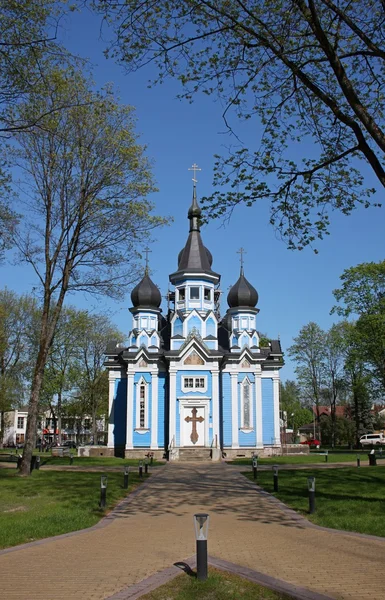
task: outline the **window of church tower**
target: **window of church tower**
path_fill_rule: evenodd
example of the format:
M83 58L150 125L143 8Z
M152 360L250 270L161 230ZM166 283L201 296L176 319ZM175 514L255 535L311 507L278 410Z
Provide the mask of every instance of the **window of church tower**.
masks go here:
M205 287L204 290L204 300L209 301L211 301L211 289Z
M200 296L200 289L201 288L193 286L195 287L190 287L190 300L199 300Z
M246 378L241 385L241 429L248 430L252 430L253 426L253 414L251 396L252 398L252 386L249 380Z
M145 426L145 386L141 384L140 389L140 425L139 423L140 428L144 428Z
M148 384L142 377L137 385L136 392L136 422L135 429L140 432L140 430L148 430Z
M180 288L178 291L178 297L179 301L185 301L185 288Z
M202 391L206 391L207 387L207 377L183 377L182 383L182 387L183 391L187 391L196 390L201 392Z

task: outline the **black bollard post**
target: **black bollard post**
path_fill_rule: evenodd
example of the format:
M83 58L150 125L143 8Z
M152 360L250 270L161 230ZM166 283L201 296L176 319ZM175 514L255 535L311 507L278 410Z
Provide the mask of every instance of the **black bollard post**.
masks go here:
M313 514L315 511L315 477L308 477L308 481L309 501L309 514Z
M40 456L36 456L36 461L35 466L36 470L39 470L40 468Z
M145 474L148 474L148 458L146 458L145 461Z
M274 492L278 492L278 467L279 466L275 465L273 467L273 472L274 488Z
M73 465L73 456L74 455L70 454L70 465Z
M373 448L369 454L368 453L369 462L369 466L376 466L376 458L375 451Z
M153 463L153 454L151 454L150 459L150 464L152 467Z
M357 466L359 469L360 465L360 457L361 456L357 455Z
M129 466L126 466L124 470L124 489L128 489L129 475Z
M143 476L143 461L139 461L139 478L142 478Z
M100 505L99 503L100 508L105 508L106 506L106 500L107 480L107 475L103 475L101 476L100 487Z
M209 515L204 513L194 515L194 525L196 540L196 550L197 558L196 556L197 568L197 580L203 581L207 579L208 569L208 562L207 543L209 519Z
M328 452L326 449L325 454L325 461L327 464L328 460Z

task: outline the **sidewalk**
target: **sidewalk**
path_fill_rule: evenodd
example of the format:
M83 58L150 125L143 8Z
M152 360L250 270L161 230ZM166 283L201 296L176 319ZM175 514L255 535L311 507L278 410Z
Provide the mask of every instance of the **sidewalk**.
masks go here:
M385 596L382 578L385 540L316 528L291 511L286 510L271 496L258 492L254 484L225 464L196 464L169 464L158 470L128 503L124 504L100 524L92 529L0 552L0 600L42 600L104 600L125 588L194 554L195 548L192 514L203 511L210 513L209 554L213 556L334 598L382 600Z

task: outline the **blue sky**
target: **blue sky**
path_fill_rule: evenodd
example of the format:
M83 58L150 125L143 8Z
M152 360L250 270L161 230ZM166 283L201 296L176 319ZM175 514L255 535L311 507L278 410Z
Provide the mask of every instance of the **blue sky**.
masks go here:
M385 252L384 220L385 209L358 209L348 218L336 212L332 215L331 235L317 245L319 255L308 249L301 251L288 251L269 224L269 207L266 202L250 208L241 207L235 210L229 224L224 227L218 220L202 228L202 238L214 256L213 269L222 275L222 315L227 307L226 298L229 286L239 277L239 247L245 248L245 275L259 293L258 329L272 337L280 336L284 352L303 325L314 320L326 329L337 319L328 314L335 301L331 291L339 286L339 278L344 269L362 262L383 260ZM61 38L71 51L90 59L97 87L112 81L118 90L122 102L136 107L137 127L141 142L147 146L147 155L153 160L153 171L159 192L152 197L158 214L173 216L174 221L170 226L156 232L150 260L153 279L165 296L168 284L168 275L176 269L178 253L185 243L188 233L187 211L191 201L192 190L191 173L187 170L195 161L202 170L199 174L198 197L212 193L213 155L232 141L227 135L221 118L222 108L214 97L199 96L193 104L175 99L180 88L174 80L149 89L146 84L153 74L151 66L135 74L125 75L122 68L103 56L104 45L99 36L100 19L91 13L85 11L67 16L62 25ZM131 327L130 298L128 293L123 302L90 299L80 295L70 297L69 302L82 308L92 308L96 311L108 310L113 321L126 334ZM30 291L34 283L33 273L26 267L3 265L0 270L2 284L20 293ZM249 122L243 132L249 144L258 139L258 123ZM294 378L293 366L287 356L282 379ZM381 201L384 192L378 192L377 201Z

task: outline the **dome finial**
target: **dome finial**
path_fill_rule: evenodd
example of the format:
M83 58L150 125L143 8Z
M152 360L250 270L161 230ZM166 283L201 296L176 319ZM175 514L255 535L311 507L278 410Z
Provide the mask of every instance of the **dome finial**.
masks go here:
M146 260L145 267L145 275L148 276L149 274L149 259L148 254L152 252L147 245L144 249L146 255L145 262Z
M240 274L242 275L244 274L244 270L243 266L244 264L244 260L243 255L247 253L246 252L242 247L236 252L239 254L240 254Z
M196 172L202 170L194 163L191 168L187 169L192 172L193 170L194 174L192 179L193 183L193 198L192 203L188 212L188 217L190 221L190 231L200 231L200 222L199 222L201 215L201 209L198 204L197 200L196 189L197 180L196 176Z

